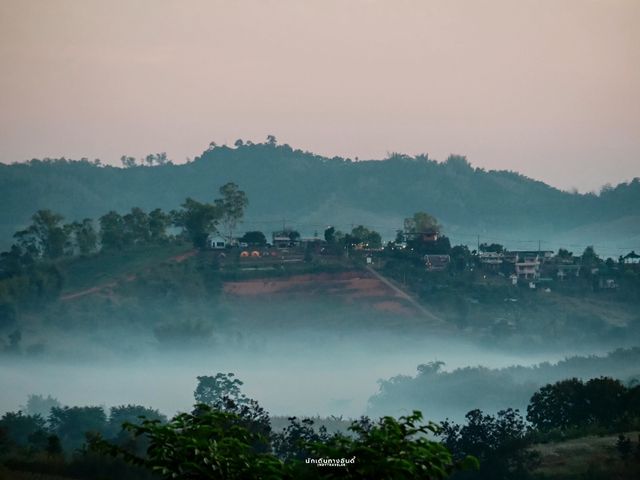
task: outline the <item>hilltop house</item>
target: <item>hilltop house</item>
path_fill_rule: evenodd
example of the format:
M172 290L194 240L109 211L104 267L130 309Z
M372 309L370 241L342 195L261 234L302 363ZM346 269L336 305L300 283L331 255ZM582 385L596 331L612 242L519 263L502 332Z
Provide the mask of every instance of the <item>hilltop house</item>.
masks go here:
M496 270L500 268L503 263L503 254L496 252L480 252L479 256L479 260L481 264L485 269L490 270Z
M507 251L502 254L502 257L503 263L507 263L515 265L516 261L518 260L518 256L517 252L516 252Z
M536 259L541 263L545 263L550 260L554 257L554 251L550 250L517 250L515 251L510 251L509 254L516 257L516 261L532 261Z
M502 263L513 265L515 277L519 280L536 280L540 278L540 273L541 265L550 261L553 257L553 251L549 250L540 251L524 250L505 251L500 254L492 252L481 252L479 256L480 263L487 268L498 268Z
M531 280L535 280L539 278L540 270L540 261L537 256L533 257L528 256L521 259L519 257L516 261L515 266L515 273L519 279Z
M272 232L272 245L273 247L282 249L285 248L295 247L300 245L300 240L299 233L297 236L291 235L289 231L283 230L285 231Z
M623 257L624 263L627 264L636 264L640 263L640 255L636 254L635 251L631 251L631 252Z
M207 239L207 244L208 248L213 249L224 249L227 247L227 243L226 239L218 235L209 235Z

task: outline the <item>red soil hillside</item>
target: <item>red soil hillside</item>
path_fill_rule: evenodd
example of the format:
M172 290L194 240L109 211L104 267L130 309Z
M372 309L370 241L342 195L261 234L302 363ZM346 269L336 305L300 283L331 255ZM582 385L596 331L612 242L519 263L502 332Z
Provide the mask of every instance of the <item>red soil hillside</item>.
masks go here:
M365 303L380 311L391 312L395 314L412 315L416 313L415 308L398 293L377 278L365 271L327 273L296 275L284 278L268 278L240 281L224 282L223 291L229 297L258 299L263 298L294 297L298 298L329 297L334 301L341 301L347 303Z

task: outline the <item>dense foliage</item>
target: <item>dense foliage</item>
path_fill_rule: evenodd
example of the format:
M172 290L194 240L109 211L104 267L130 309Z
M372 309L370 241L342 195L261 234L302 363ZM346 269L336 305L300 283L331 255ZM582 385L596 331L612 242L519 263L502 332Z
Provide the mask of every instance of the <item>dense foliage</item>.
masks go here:
M595 426L606 429L613 429L628 428L636 424L640 419L640 385L628 387L618 380L605 377L591 379L585 382L576 378L564 380L544 386L534 394L527 409L527 418L535 428L542 431L556 429L562 429Z
M518 411L509 408L498 412L495 416L486 414L477 409L471 411L466 414L466 423L461 425L448 421L444 422L440 434L446 446L453 452L454 456L462 458L466 455L472 455L480 461L480 471L460 475L461 479L467 476L474 479L499 480L524 480L530 477L530 472L538 465L538 455L533 451L527 449L531 444L528 432L527 426Z
M139 425L129 424L125 426L136 437L145 436L150 443L145 457L134 456L126 449L94 440L94 448L116 455L121 455L131 463L144 466L166 478L222 479L297 478L444 479L455 470L475 466L473 459L467 458L456 464L447 449L441 444L426 439L424 435L438 430L432 424L420 425L421 416L418 412L398 420L388 416L375 423L354 423L350 428L354 435L337 434L320 441L306 442L303 436L299 444L314 461L308 462L292 457L282 459L270 452L269 438L255 432L250 425L243 424L242 416L214 409L204 405L197 405L195 414L181 414L166 424L146 421Z

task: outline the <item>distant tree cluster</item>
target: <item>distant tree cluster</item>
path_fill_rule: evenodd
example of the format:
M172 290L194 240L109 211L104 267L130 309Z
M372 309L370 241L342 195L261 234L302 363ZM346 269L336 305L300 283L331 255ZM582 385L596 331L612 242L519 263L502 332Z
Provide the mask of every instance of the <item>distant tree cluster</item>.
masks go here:
M362 225L358 225L351 230L351 232L346 234L332 226L328 227L324 232L324 238L328 245L340 249L350 250L355 248L366 249L378 249L382 248L382 239L379 233Z
M352 247L361 246L364 248L369 248L378 249L382 247L382 240L380 234L361 225L353 228L350 234L345 235L344 241L347 246Z
M16 323L18 307L23 306L34 307L40 302L56 298L62 289L64 280L58 265L61 259L95 254L99 252L118 251L134 247L163 244L173 240L188 239L196 248L205 249L208 236L216 233L220 228L230 235L242 219L248 203L247 195L233 183L226 183L219 190L221 197L208 204L187 197L180 210L168 212L156 208L148 213L136 206L123 215L113 210L94 220L88 218L65 224L63 216L48 209L39 210L31 217L31 225L15 233L15 242L8 251L0 253L0 328L10 328ZM16 329L12 334L9 349L16 348L20 341L21 333Z
M259 231L248 231L238 240L243 243L247 243L248 245L263 246L267 244L267 239L263 232Z
M124 155L120 158L120 162L124 168L132 168L138 166L146 166L148 167L155 166L172 165L172 161L168 159L166 152L160 152L162 153L150 154L143 158L138 161L135 157Z
M527 420L537 429L542 431L556 429L577 428L591 426L598 426L604 428L618 428L632 420L640 420L640 386L628 387L618 380L605 377L591 379L585 382L576 378L568 379L544 386L533 395L527 408Z
M0 419L0 431L4 436L7 446L24 448L29 447L36 450L43 450L53 453L71 452L83 446L87 439L87 434L99 434L118 441L125 440L121 435L122 424L128 422L138 423L140 415L149 420L165 422L166 418L156 410L137 405L126 405L111 407L108 416L103 407L86 406L82 407L74 407L60 406L58 401L49 397L50 408L46 414L19 411L5 413Z
M540 455L529 447L538 439L548 437L548 432L554 431L560 439L568 433L577 436L589 434L597 426L600 432L616 432L636 429L640 421L640 386L626 387L618 380L601 376L584 382L575 378L560 381L540 388L531 398L527 411L528 424L518 410L508 409L500 411L495 416L485 414L477 408L467 413L464 425L447 420L443 424L439 434L456 459L471 454L480 461L480 470L471 474L470 478L488 480L497 478L518 480L532 478L532 471L540 462ZM631 457L630 440L621 434L618 443L618 449L623 459Z
M92 253L96 248L98 238L91 219L85 219L81 222L75 222L68 224L63 224L64 217L49 210L41 210L32 215L32 224L27 228L18 232L13 236L16 240L16 246L25 254L35 258L41 258L49 260L54 260L65 255L72 255L76 253L85 254Z
M495 243L487 244L488 243L483 243L479 245L479 247L480 252L502 253L506 250L505 249L503 245Z
M220 188L221 198L215 200L212 204L199 202L191 198L187 198L180 211L171 211L174 225L182 228L195 247L200 248L205 248L208 236L218 231L219 223L230 241L233 231L241 220L248 203L248 199L245 193L234 183L228 183Z
M451 451L456 459L471 455L478 459L480 467L477 472L470 472L470 477L479 480L491 480L495 479L510 480L523 480L531 477L530 471L539 464L539 453L527 449L531 444L528 426L518 411L510 408L498 412L495 416L486 414L476 408L465 415L466 423L462 424L457 424L448 420L442 423L441 429L438 433L443 442Z

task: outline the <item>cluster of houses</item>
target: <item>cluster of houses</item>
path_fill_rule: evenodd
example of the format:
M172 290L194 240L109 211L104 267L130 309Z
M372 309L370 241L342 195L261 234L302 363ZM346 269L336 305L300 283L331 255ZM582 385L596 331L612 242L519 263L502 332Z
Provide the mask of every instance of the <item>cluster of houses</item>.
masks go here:
M494 252L480 252L478 256L479 263L484 269L502 272L511 272L509 277L514 285L521 281L529 282L530 287L535 289L535 284L556 280L563 281L574 279L586 274L597 277L599 288L608 289L613 289L617 288L616 280L609 274L608 269L592 264L584 265L581 257L555 255L552 250L542 250L538 251L506 251L502 253ZM626 264L640 264L640 256L633 251L620 258L620 262Z
M240 255L246 251L252 252L259 251L264 251L296 249L311 249L312 252L318 253L327 248L328 244L324 238L314 237L302 237L298 235L291 235L289 231L285 230L283 231L273 232L271 236L271 242L264 244L249 244L242 241L243 237L239 237L230 239L217 235L209 235L207 242L208 248L212 250L224 250L230 248L241 248ZM357 250L367 250L368 246L362 243L352 247ZM259 256L254 254L253 256Z
M479 259L480 265L487 270L502 271L507 270L511 272L512 277L516 280L536 280L540 278L542 269L542 265L549 264L554 258L554 252L549 250L542 251L507 251L503 253L493 252L479 252ZM566 267L570 269L575 265L567 264L559 264L559 267ZM568 271L560 269L558 273L564 275ZM578 270L574 272L577 274Z
M587 273L591 275L602 273L595 265L583 265L580 257L554 255L553 250L506 250L504 251L480 251L474 259L474 265L488 273L493 273L508 277L515 286L520 282L528 283L533 289L537 283L555 281L565 281L577 278ZM272 232L271 242L261 246L244 243L238 238L230 241L220 236L211 236L208 241L209 249L221 250L238 247L240 257L277 257L288 251L310 251L317 254L327 253L328 246L326 241L317 237L307 238L289 234L285 231ZM427 254L422 257L427 271L439 272L447 270L451 262L451 256L447 254ZM615 278L609 278L605 275L599 275L599 288L617 288ZM640 264L640 256L633 251L618 259L625 264ZM436 233L427 232L421 240L426 243L435 242L438 238ZM395 243L394 248L402 247ZM366 260L370 260L370 253Z
M581 257L565 257L554 255L554 251L548 250L516 250L512 251L496 252L480 251L475 258L475 264L485 272L497 274L508 277L512 284L524 283L533 288L538 284L542 284L554 281L570 281L586 274L597 279L598 288L605 289L614 289L618 286L615 276L606 265L583 265ZM435 272L448 270L451 260L450 255L434 254L428 254L423 257L426 269ZM640 256L634 250L626 255L619 258L619 262L625 265L640 265Z
M477 258L481 268L485 271L497 273L510 273L513 280L536 280L540 278L543 264L550 261L554 258L553 251L516 251L494 252L480 252ZM447 269L450 262L450 255L425 255L424 258L426 268L431 271L442 271ZM568 264L563 264L559 266L558 276L563 278L571 271L577 276L580 267Z
M229 248L247 248L254 247L257 245L249 245L248 243L241 241L242 236L230 239L219 235L210 235L207 240L208 248L214 250L223 250ZM274 233L272 236L272 243L268 243L263 247L270 248L272 247L281 249L284 248L291 248L300 246L303 241L304 240L299 238L293 239L288 236L284 236Z
M554 281L569 281L588 274L596 278L599 289L614 289L618 287L615 276L611 274L610 269L592 265L583 265L580 257L563 257L556 255L550 250L515 250L513 251L496 252L480 251L475 258L475 264L485 272L497 274L508 277L513 285L520 283L528 284L530 288L536 288L536 284L543 284ZM451 260L450 255L434 254L428 254L423 257L426 269L435 272L448 270ZM622 264L640 266L640 256L633 251L618 259Z
M286 235L282 232L274 232L271 237L271 242L264 244L250 244L243 241L241 237L229 239L218 235L212 235L208 237L207 244L209 249L221 251L232 248L238 248L240 257L250 257L273 256L280 252L291 249L305 249L311 246L314 251L318 251L322 246L326 244L325 240L316 237L310 238L305 238L297 236L290 236Z

